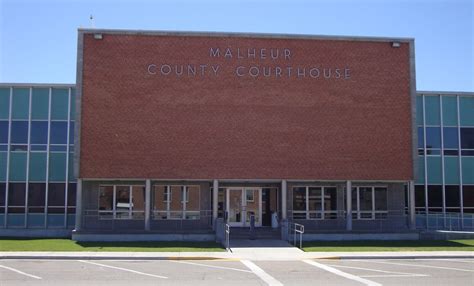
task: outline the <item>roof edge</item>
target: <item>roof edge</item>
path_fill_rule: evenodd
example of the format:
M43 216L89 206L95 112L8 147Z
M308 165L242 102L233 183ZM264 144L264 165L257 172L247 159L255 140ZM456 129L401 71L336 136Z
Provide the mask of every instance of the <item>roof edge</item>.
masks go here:
M74 87L77 85L74 83L7 83L9 82L5 83L0 82L0 87Z

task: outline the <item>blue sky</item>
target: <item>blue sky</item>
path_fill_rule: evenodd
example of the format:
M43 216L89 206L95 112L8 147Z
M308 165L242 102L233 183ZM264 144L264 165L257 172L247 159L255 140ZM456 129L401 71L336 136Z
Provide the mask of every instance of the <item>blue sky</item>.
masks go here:
M89 15L94 14L96 28L166 30L250 32L334 35L415 37L417 90L474 91L474 0L339 0L287 1L269 0L213 1L105 0L0 0L0 82L75 83L76 73L77 27L90 27Z

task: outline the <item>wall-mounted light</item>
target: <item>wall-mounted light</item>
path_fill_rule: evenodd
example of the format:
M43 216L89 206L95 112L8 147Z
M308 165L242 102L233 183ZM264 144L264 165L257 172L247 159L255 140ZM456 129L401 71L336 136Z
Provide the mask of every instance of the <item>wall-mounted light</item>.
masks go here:
M98 40L102 40L103 39L103 35L99 33L95 33L97 34L94 34L94 39Z
M392 42L392 47L395 48L399 48L401 46L400 42Z

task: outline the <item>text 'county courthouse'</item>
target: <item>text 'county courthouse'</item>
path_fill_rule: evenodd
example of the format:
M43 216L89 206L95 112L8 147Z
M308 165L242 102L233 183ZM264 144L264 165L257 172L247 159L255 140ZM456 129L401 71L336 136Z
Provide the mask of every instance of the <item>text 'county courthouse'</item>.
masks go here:
M36 84L0 84L0 235L71 235L78 240L117 239L175 239L208 240L220 239L224 223L236 229L253 225L285 237L289 222L302 223L309 234L330 234L414 232L432 225L461 229L473 228L474 198L474 94L463 92L416 92L414 43L413 39L336 37L291 35L203 33L102 30L79 30L76 85Z

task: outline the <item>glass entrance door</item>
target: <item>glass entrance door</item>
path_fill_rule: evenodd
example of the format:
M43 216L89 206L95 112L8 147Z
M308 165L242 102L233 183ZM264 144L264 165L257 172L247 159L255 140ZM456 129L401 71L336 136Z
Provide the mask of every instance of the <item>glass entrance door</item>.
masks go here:
M261 188L227 188L226 192L227 200L226 206L227 214L227 222L232 226L250 226L252 215L255 219L255 226L258 227L262 225L262 192Z

